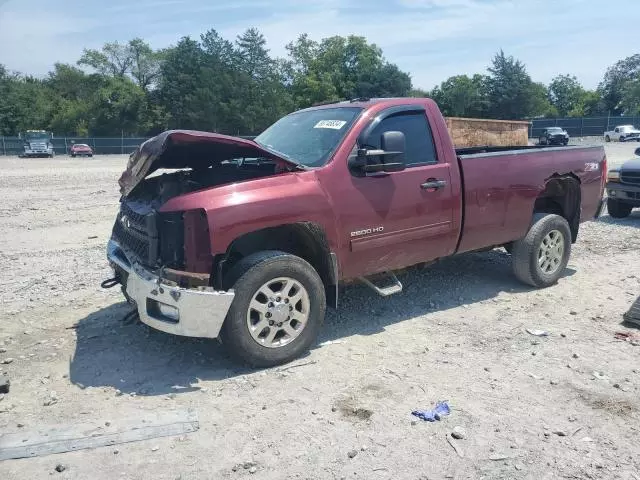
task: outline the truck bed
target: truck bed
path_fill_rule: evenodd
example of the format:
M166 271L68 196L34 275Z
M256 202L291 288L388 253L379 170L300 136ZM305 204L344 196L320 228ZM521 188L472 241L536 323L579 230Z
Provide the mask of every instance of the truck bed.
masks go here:
M585 147L581 146L555 147L526 146L522 147L480 147L456 149L463 185L463 202L464 214L463 229L457 252L470 251L486 247L488 237L496 245L507 243L522 237L529 227L534 204L549 179L555 176L574 176L580 184L581 204L580 222L593 218L599 206L602 171L604 167L605 154L603 146Z

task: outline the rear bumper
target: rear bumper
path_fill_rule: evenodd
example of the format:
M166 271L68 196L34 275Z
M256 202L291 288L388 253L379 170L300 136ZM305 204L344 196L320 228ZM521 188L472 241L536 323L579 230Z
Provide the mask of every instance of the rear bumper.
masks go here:
M633 205L637 207L640 206L640 186L636 186L615 182L608 182L606 185L606 191L609 198L615 199L625 203Z
M213 338L218 337L223 323L234 297L233 291L216 291L209 287L183 288L165 280L137 264L132 264L128 261L125 253L117 243L110 239L107 249L107 258L116 271L120 269L126 272L125 286L127 294L136 307L141 321L151 327L164 332L182 336Z

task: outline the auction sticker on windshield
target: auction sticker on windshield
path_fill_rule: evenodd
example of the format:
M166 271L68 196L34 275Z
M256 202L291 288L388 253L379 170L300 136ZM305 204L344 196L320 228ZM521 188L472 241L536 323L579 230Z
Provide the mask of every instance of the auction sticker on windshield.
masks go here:
M338 120L321 120L313 127L316 128L321 128L334 129L338 130L342 128L347 122L346 121Z

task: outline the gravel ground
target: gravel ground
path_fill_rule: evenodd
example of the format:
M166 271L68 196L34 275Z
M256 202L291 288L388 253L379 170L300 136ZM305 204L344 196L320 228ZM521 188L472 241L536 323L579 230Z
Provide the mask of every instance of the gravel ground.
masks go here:
M566 273L557 286L542 291L526 288L511 278L509 256L501 250L460 256L402 276L405 292L385 300L361 286L344 288L340 313L329 312L319 345L306 357L283 368L252 371L235 366L216 342L173 337L122 319L128 311L117 290L100 290L99 283L110 275L103 252L117 208L117 180L127 158L114 156L89 159L22 160L0 157L1 208L0 260L6 271L0 282L0 373L11 379L11 390L0 399L0 435L20 433L25 440L52 427L84 425L88 432L126 431L130 419L191 408L199 415L200 429L194 433L62 454L0 462L0 478L141 479L262 478L338 479L343 478L385 479L640 479L640 346L614 338L616 331L640 336L640 331L621 323L623 314L640 292L640 210L621 222L607 216L583 226ZM453 411L440 422L427 423L410 416L411 410L431 408L437 400L448 400ZM630 157L636 144L606 145L611 165ZM456 426L464 429L464 438L455 440L449 436ZM551 335L537 338L525 329L545 329Z

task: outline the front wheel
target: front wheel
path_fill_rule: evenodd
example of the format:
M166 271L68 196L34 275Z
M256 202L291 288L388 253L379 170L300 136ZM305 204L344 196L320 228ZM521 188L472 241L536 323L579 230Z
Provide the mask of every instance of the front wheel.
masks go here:
M534 214L532 223L525 237L513 243L512 251L513 271L516 277L522 282L536 287L543 288L555 284L562 275L569 260L571 249L571 232L567 220L559 215L542 213Z
M607 142L607 143L611 141L610 137L608 135L606 136L605 137L605 142Z
M617 200L608 197L607 202L607 209L610 216L614 218L624 218L629 216L633 208L631 205L623 203Z
M225 282L227 288L233 288L235 296L221 331L221 341L232 355L253 366L268 367L288 362L296 358L308 350L317 337L325 317L326 303L324 286L316 270L302 258L279 251L267 251L253 254L240 260L230 271Z
M619 142L624 142L626 141L625 137L621 136L619 138Z

